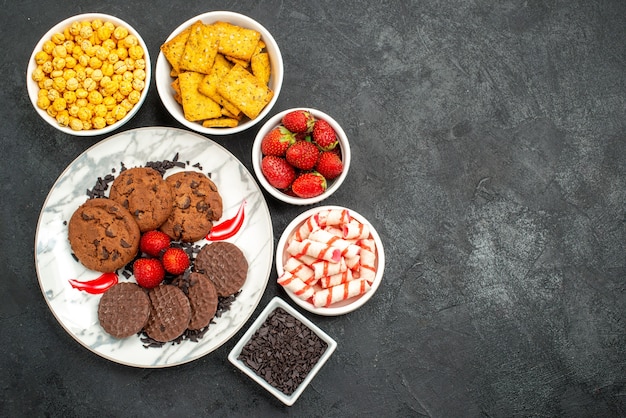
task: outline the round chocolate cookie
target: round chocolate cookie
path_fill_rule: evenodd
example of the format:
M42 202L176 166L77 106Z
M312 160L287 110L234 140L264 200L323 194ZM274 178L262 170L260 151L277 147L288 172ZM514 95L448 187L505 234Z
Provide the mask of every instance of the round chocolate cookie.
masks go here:
M98 318L101 326L107 333L116 338L125 338L136 334L142 330L148 319L150 311L150 301L145 291L136 284L128 282L123 282L113 286L104 293L101 298L98 307Z
M204 238L212 228L213 222L219 220L222 215L222 200L216 186L205 174L194 171L183 171L171 175L164 180L170 185L174 198L174 203L172 212L160 229L173 239L188 242L193 242Z
M187 275L177 277L174 281L173 284L179 287L187 296L189 300L191 308L191 319L188 326L189 330L199 330L207 326L215 315L218 305L218 295L215 286L211 280L202 273L192 272Z
M223 241L204 245L197 255L195 261L195 267L196 271L204 273L215 285L219 296L224 297L229 296L240 290L246 280L248 269L248 263L242 251L236 245Z
M102 272L113 272L133 260L137 253L141 234L139 227L130 212L119 203L107 198L97 198L88 200L73 213L68 225L68 236L71 248L76 257L83 265L89 269Z
M109 198L118 202L131 212L140 228L141 232L145 232L156 229L164 223L172 211L173 196L169 186L159 172L149 167L136 167L122 171L112 183Z
M175 339L184 333L188 326L191 315L191 309L189 300L182 290L172 285L162 284L149 291L149 296L151 303L151 308L149 318L144 330L149 337L160 342L167 342Z

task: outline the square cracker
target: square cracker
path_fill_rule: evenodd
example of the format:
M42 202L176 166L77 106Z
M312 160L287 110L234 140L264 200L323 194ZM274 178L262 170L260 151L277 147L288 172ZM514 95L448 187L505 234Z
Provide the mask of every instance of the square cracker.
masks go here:
M214 127L234 127L238 126L239 121L237 119L226 117L219 117L221 118L210 119L204 120L202 123L203 127L209 128Z
M225 59L223 55L217 54L214 64L209 74L204 77L198 88L201 93L209 97L235 115L238 115L242 112L235 106L222 97L217 91L217 88L221 79L226 76L232 67L231 63Z
M266 86L269 82L270 76L270 65L269 54L265 52L253 55L251 59L251 69L253 74L262 81Z
M262 110L269 102L272 98L274 93L268 86L263 84L259 79L250 73L244 68L236 64L225 77L223 77L218 86L217 92L223 97L242 111L245 115L251 119L256 118Z
M180 81L177 77L171 84L171 86L175 92L174 96L174 100L175 98L176 102L182 105L181 91L180 88Z
M221 117L221 107L215 101L199 92L198 87L204 77L204 74L195 72L183 72L178 76L184 114L185 118L190 121L198 121Z
M225 59L223 55L217 54L215 59L214 64L208 74L205 76L203 81L199 87L199 90L204 94L210 97L217 93L217 86L220 80L229 72L232 67L231 63Z
M229 56L225 55L226 59L234 64L238 64L245 68L247 68L250 62L251 61L248 61L243 59L239 59Z
M221 111L222 115L228 118L235 119L239 121L242 119L243 115L243 113L237 109L237 113L235 114L230 112L226 107L222 107Z
M234 25L227 22L220 21L212 24L217 29L219 36L219 52L233 58L249 61L256 48L261 36L260 33L254 30Z
M262 40L259 40L259 41L255 49L255 52L252 54L255 55L265 51L266 45Z
M185 45L184 51L180 61L180 69L183 70L208 74L213 64L216 55L218 51L219 38L215 29L212 25L205 25L202 21L197 21L191 27L188 39Z
M180 61L183 55L186 43L188 39L191 28L187 28L170 40L163 44L160 48L165 57L172 67L172 76L176 76L180 70Z

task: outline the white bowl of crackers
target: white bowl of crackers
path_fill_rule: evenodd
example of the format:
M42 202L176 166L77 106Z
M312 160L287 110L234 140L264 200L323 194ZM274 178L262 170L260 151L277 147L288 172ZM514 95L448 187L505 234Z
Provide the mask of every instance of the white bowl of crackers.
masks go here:
M50 125L70 135L81 136L103 135L119 128L135 115L143 103L148 93L151 77L151 66L148 48L138 31L126 22L116 17L99 13L88 13L70 17L59 23L46 32L34 48L27 67L27 87L30 100L38 114Z
M273 116L259 129L252 147L252 162L257 179L264 189L274 197L284 202L295 205L312 205L326 199L338 190L347 176L350 167L351 153L348 137L338 122L329 115L319 110L310 108L291 108L283 111Z
M334 316L349 313L363 306L375 293L382 281L385 263L385 256L382 241L372 224L361 215L353 210L339 206L322 206L305 211L295 218L286 228L279 240L275 260L278 277L277 281L294 303L312 313L325 316Z
M243 131L253 126L267 115L277 100L282 86L284 69L280 49L269 31L252 18L230 11L213 11L191 18L175 29L161 46L156 65L156 84L159 95L165 107L177 121L188 128L201 133L215 135L227 135Z

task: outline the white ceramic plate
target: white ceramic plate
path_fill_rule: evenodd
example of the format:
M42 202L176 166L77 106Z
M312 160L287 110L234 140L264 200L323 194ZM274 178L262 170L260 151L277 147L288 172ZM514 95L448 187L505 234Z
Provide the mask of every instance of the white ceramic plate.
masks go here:
M41 290L52 312L64 329L81 344L96 354L118 363L138 367L167 367L192 361L213 351L230 339L247 321L260 301L268 281L273 259L273 233L271 220L267 204L255 180L243 164L224 148L200 135L180 129L154 127L130 130L105 139L84 152L66 168L52 188L41 210L35 240L35 262ZM216 320L200 342L184 341L176 346L170 343L160 348L144 348L139 338L134 336L120 340L110 337L99 325L96 312L101 295L91 295L72 288L68 282L69 278L85 281L98 277L100 273L86 269L73 258L67 236L67 222L77 207L87 199L86 190L92 189L98 177L104 177L114 168L119 172L121 162L127 167L143 166L149 161L173 160L177 152L181 162L190 162L186 169L198 169L191 166L197 162L218 186L224 205L222 220L234 217L244 198L247 202L244 223L238 234L227 240L241 248L249 263L247 280L229 311ZM167 171L166 176L181 170L177 168Z
M285 229L278 242L277 246L275 263L278 276L279 278L284 272L283 266L289 257L285 250L288 241L299 227L311 216L323 210L334 209L340 210L347 209L352 217L361 223L369 226L371 236L374 240L376 245L376 274L371 286L370 290L360 296L356 296L333 304L327 307L316 307L310 302L300 298L288 289L283 288L292 301L304 309L315 314L325 316L335 316L349 313L359 308L369 301L380 285L383 277L385 262L385 256L382 241L379 235L370 222L354 210L339 206L322 206L307 210L296 217Z

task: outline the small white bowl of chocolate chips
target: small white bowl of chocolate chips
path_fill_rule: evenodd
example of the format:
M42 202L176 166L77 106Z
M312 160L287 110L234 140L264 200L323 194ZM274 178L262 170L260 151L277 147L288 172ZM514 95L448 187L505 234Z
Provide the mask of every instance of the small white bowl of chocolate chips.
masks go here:
M228 357L229 361L240 370L285 404L289 406L293 405L335 350L337 345L336 341L279 297L274 297L231 351Z

